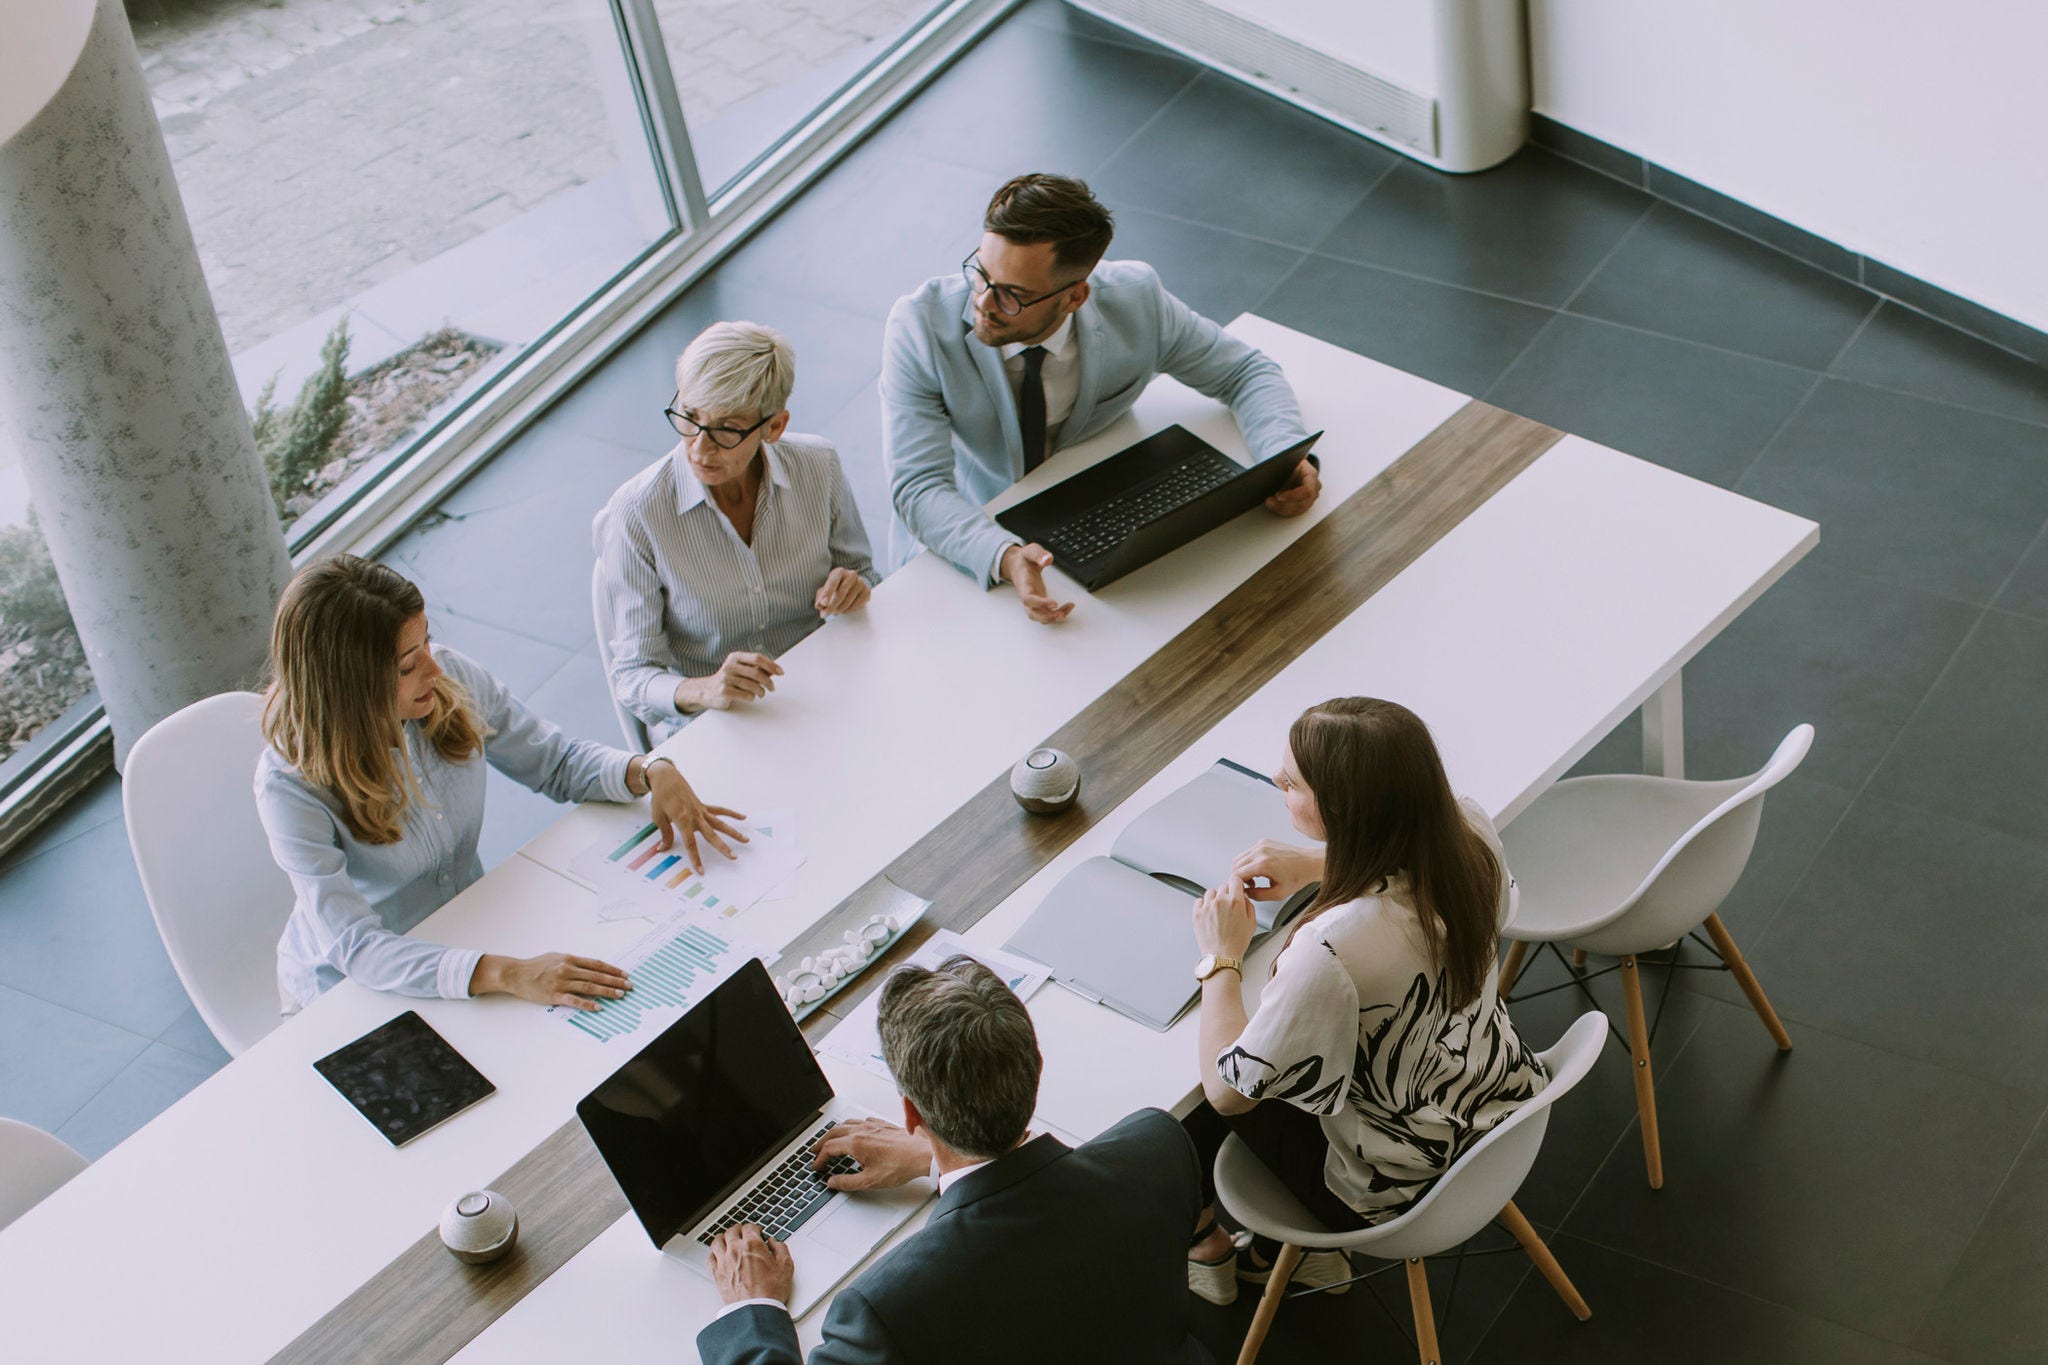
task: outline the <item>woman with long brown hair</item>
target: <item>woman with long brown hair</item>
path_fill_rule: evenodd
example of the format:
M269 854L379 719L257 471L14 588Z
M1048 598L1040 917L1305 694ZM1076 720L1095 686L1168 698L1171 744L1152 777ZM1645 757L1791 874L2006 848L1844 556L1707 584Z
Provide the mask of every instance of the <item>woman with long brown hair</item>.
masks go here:
M1353 696L1320 703L1295 720L1277 781L1296 829L1321 849L1263 843L1238 858L1230 884L1209 891L1194 908L1195 936L1203 953L1200 1037L1205 1104L1187 1121L1208 1172L1227 1132L1235 1131L1312 1212L1333 1230L1367 1226L1402 1213L1469 1147L1548 1082L1540 1062L1521 1041L1497 992L1496 945L1510 906L1511 882L1496 833L1482 808L1454 796L1428 729L1412 711L1394 702ZM1288 897L1313 881L1321 884L1278 955L1255 1015L1247 1016L1242 993L1242 962L1256 928L1251 900ZM1213 1302L1235 1298L1235 1278L1263 1279L1262 1266L1242 1267L1210 1214L1190 1253L1190 1285ZM1329 1285L1350 1277L1343 1252L1309 1253L1294 1278Z
M405 933L483 874L477 850L485 792L484 763L558 802L648 798L666 848L680 832L691 864L701 872L698 835L730 857L726 837L745 840L726 820L738 812L702 805L673 763L571 739L527 709L479 664L430 640L423 596L414 584L382 564L340 554L300 569L286 589L276 614L263 726L268 743L254 773L257 804L275 859L292 880L296 902L277 951L281 1006L293 1013L346 976L374 989L451 999L500 991L541 1003L592 1009L630 989L626 974L605 962L557 953L522 959L404 938Z

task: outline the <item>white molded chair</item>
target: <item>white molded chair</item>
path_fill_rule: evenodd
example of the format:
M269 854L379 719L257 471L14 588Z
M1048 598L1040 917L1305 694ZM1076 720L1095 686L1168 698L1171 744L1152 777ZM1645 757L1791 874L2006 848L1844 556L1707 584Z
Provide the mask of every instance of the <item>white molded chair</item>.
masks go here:
M40 1129L15 1120L0 1118L0 1230L6 1227L87 1167L87 1160L67 1144Z
M601 564L593 564L591 583L592 608L596 631L596 648L605 679L607 693L629 750L636 753L648 753L653 746L644 723L618 700L611 688L610 674L612 661L609 638L610 614Z
M164 718L134 743L123 776L123 804L129 840L146 898L172 964L205 1023L230 1055L239 1055L280 1023L276 949L295 899L289 879L273 858L254 803L253 784L256 761L265 743L261 731L262 697L250 692L231 692L204 699Z
M1506 1227L1573 1314L1583 1322L1592 1312L1513 1200L1539 1152L1552 1107L1590 1071L1607 1039L1606 1019L1596 1011L1578 1018L1552 1048L1540 1054L1551 1077L1546 1088L1464 1153L1405 1214L1363 1230L1334 1232L1323 1227L1237 1137L1228 1138L1218 1156L1215 1175L1219 1202L1248 1230L1283 1244L1238 1359L1238 1365L1255 1361L1303 1249L1341 1249L1391 1261L1404 1261L1419 1354L1423 1365L1435 1365L1440 1359L1424 1261L1458 1247L1497 1218Z
M1759 830L1764 794L1796 769L1811 747L1813 726L1801 723L1783 740L1764 768L1752 776L1718 781L1695 781L1623 774L1584 777L1556 783L1501 833L1508 861L1522 892L1518 915L1505 932L1511 943L1500 974L1500 993L1508 995L1529 943L1570 944L1574 949L1618 958L1626 1005L1629 1041L1650 1186L1662 1187L1662 1163L1638 954L1674 944L1702 925L1781 1051L1791 1049L1790 1039L1717 912L1746 868Z

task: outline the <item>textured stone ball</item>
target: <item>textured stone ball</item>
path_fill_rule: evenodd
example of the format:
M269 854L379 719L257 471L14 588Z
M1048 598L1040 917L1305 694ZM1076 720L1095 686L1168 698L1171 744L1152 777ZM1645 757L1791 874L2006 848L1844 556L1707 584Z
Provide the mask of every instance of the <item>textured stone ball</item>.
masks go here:
M1052 814L1067 810L1079 796L1081 774L1078 766L1070 756L1056 749L1040 748L1025 756L1011 770L1010 785L1014 797L1025 810L1035 814Z

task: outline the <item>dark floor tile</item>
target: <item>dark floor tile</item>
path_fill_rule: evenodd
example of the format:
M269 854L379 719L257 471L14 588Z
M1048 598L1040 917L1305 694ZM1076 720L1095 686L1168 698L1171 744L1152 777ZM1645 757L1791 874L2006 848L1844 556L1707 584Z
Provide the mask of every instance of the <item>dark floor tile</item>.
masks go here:
M2048 517L2048 430L1858 384L1826 379L1737 486L1737 491L1816 520L1823 526L1817 559L1979 604L1991 601Z
M1662 204L1656 205L1571 302L1572 311L1762 358L1818 370L1827 368L1872 310L1877 298L1854 285L1689 212Z
M149 1038L5 986L0 986L0 1037L7 1041L0 1049L0 1114L51 1131L58 1129L151 1044Z
M894 302L930 277L955 273L982 235L980 226L990 195L1006 177L893 150L885 143L858 150L810 187L722 263L716 277L720 291L743 286L780 297L799 296L836 311L868 319L876 372L879 368L880 325ZM813 329L798 341L800 386L805 347L817 344L822 332ZM703 324L681 329L676 351Z
M1339 1296L1320 1294L1283 1301L1258 1359L1268 1365L1347 1365L1359 1361L1410 1361L1416 1358L1404 1271L1400 1265L1362 1258L1354 1262L1355 1272L1380 1271ZM1472 1251L1498 1250L1498 1255L1468 1255L1460 1269L1453 1254L1429 1260L1428 1274L1441 1351L1446 1362L1465 1362L1529 1272L1529 1263L1502 1228L1485 1229L1468 1244ZM1237 1303L1223 1309L1195 1299L1192 1303L1194 1334L1219 1362L1235 1360L1262 1292L1259 1286L1242 1283Z
M890 524L893 513L883 445L880 402L876 385L871 385L859 393L827 421L821 432L834 443L861 516L877 566L883 567L888 548Z
M1814 746L1800 769L1800 776L1852 792L1862 787L1979 615L1971 607L1834 569L1810 559L1796 566L1702 651L1687 668L1684 695L1688 771L1702 775L1736 775L1757 770L1796 723L1811 722L1817 730Z
M1631 185L1640 186L1644 178L1644 164L1641 157L1579 131L1540 114L1531 114L1531 141L1562 156L1590 167Z
M1117 219L1117 234L1111 256L1146 261L1156 269L1166 287L1195 311L1225 325L1244 312L1256 311L1274 287L1305 258L1306 253L1198 224L1112 203Z
M1311 255L1272 291L1258 309L1262 316L1468 394L1483 393L1554 316L1545 310L1385 271Z
M990 190L1012 175L1040 170L1088 178L1194 78L1201 68L1164 48L1113 41L1041 24L1009 22L992 32L870 138L863 151L897 155L905 152L982 173ZM1039 93L1021 94L992 105L991 90Z
M1895 1342L1908 1338L1932 1303L2039 1113L2039 1105L2013 1091L1793 1024L1794 1052L1779 1054L1748 1009L1701 1001L1705 1016L1679 1062L1658 1078L1657 1093L1665 1172L1662 1190L1646 1189L1637 1153L1611 1158L1564 1226L1568 1234Z
M57 1131L57 1135L91 1160L98 1158L126 1139L214 1073L222 1063L204 1061L174 1047L154 1042L100 1091Z
M484 666L517 696L523 698L560 670L573 655L570 649L468 618L452 609L434 612L429 620L432 639L438 644L451 646Z
M1565 1235L1552 1246L1563 1268L1592 1309L1592 1317L1582 1324L1563 1312L1550 1286L1533 1276L1525 1281L1473 1358L1477 1365L1540 1365L1544 1362L1570 1362L1574 1365L1633 1365L1652 1360L1664 1365L1937 1365L1933 1358L1823 1320Z
M1626 1046L1611 1032L1599 1061L1577 1087L1554 1102L1542 1146L1528 1176L1513 1197L1526 1216L1543 1226L1564 1222L1598 1172L1613 1162L1632 1169L1643 1179L1643 1158L1632 1072ZM1618 1030L1626 1015L1618 975L1592 976L1611 964L1601 960L1588 961L1585 990L1556 988L1568 986L1572 976L1559 958L1532 946L1532 954L1516 982L1509 1012L1526 1044L1540 1051L1551 1047L1580 1015L1598 1008ZM1656 1016L1652 1048L1653 1074L1662 1075L1675 1064L1694 1039L1702 1013L1713 1004L1682 990L1663 991L1661 974L1646 977L1649 1011Z
M28 859L50 851L94 829L122 817L122 799L119 775L110 769L91 782L87 788L72 798L0 859L0 876Z
M658 409L669 401L666 391L654 401L653 420L649 423L643 388L641 408L630 410L624 400L624 382L612 386L609 403L598 402L596 389L578 411L591 417L607 412L622 438L626 433L618 418L631 412L648 431L650 438L636 446L576 430L575 424L545 420L528 428L435 506L435 511L452 518L501 509L531 498L560 496L565 490L609 491L664 454L663 434L669 430Z
M430 617L451 613L567 650L582 648L595 638L590 591L593 551L589 524L612 490L594 483L474 513L460 520L422 521L391 547L384 559L418 584L427 600ZM517 546L517 553L503 553L501 548Z
M113 820L0 875L0 983L149 1039L169 1025L190 1004L158 937L132 859L123 822Z
M2048 366L2037 364L1888 300L1831 370L1839 377L1904 391L1990 413L2040 423L2048 423Z
M1904 732L1871 783L1870 794L2048 843L2048 718L2040 706L2040 684L2048 664L2048 624L1998 611L1985 616Z
M1864 283L1934 318L1964 330L2044 365L2048 365L2048 335L2023 323L1880 262L1864 258L1862 270Z
M1158 45L1121 26L1085 12L1062 0L1030 0L1020 7L1010 23L1029 24L1057 31L1138 48L1147 51L1158 51Z
M1489 402L1723 487L1739 479L1811 389L1814 376L1800 370L1592 320L1561 315L1485 396Z
M2048 998L2038 989L2040 963L2048 958L2048 846L1867 796L1859 798L1771 928L1746 954L1781 1017L2014 1089L2048 1105ZM1733 980L1718 978L1712 989L1728 1002L1742 1000ZM1938 887L1938 913L1930 913L1929 889Z
M1913 1340L1913 1344L1949 1360L1972 1362L1976 1365L2034 1365L2048 1355L2048 1126L2039 1126L1986 1214L1944 1290Z
M1295 246L1310 247L1350 212L1398 159L1395 154L1276 98L1220 74L1206 71L1103 168L1092 184L1109 199Z
M675 390L675 362L682 351L707 325L720 320L753 321L776 328L788 338L795 356L796 382L790 401L793 429L808 432L880 372L882 332L881 313L853 312L789 288L742 279L739 271L759 265L749 245L732 262L688 290L549 410L539 429L565 431L612 443L620 455L592 445L559 443L536 456L542 465L576 471L587 464L618 472L613 485L672 448L677 438L663 413ZM944 272L970 250L978 232L969 231L958 253L922 261L900 249L866 252L823 250L815 241L789 267L795 274L822 268L827 260L852 277L872 270L888 293L879 310L930 275ZM530 430L513 447L520 451L537 436Z
M1752 236L1770 246L1845 279L1858 278L1859 259L1855 253L1713 189L1690 180L1653 163L1646 163L1645 185L1651 192L1684 208Z
M1562 306L1652 205L1649 195L1539 148L1527 148L1506 163L1472 175L1452 175L1404 160L1359 206L1316 245L1317 253L1384 267L1551 307Z
M615 747L625 744L611 701L606 676L593 644L576 652L562 668L532 693L529 700L534 709L573 738L591 740Z
M2048 621L2048 535L2038 535L1999 594L1995 604L1998 609L2022 614L2036 620Z
M158 1035L156 1041L184 1052L193 1057L218 1065L224 1065L231 1058L202 1019L195 1007L189 1007L175 1021Z

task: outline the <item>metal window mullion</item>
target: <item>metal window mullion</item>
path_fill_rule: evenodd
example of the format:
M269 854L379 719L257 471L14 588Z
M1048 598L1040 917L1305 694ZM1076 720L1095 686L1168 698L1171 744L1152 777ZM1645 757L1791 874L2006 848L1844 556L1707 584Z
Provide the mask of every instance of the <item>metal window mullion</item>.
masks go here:
M687 234L698 233L710 227L711 215L652 0L612 0L629 67L636 73L641 101L653 139L655 156Z

